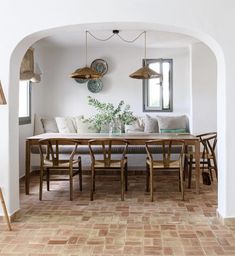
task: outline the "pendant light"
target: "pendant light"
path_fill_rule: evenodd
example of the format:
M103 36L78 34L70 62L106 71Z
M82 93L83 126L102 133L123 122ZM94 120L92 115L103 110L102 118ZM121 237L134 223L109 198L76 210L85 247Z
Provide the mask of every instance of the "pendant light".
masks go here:
M135 79L147 79L160 78L162 75L151 69L146 65L146 31L144 31L144 48L145 52L144 61L144 67L143 67L139 69L133 73L128 76Z
M86 79L93 80L101 78L103 76L102 73L96 72L96 71L92 69L87 66L87 30L86 32L86 46L85 50L86 56L86 65L85 67L78 70L77 70L71 74L70 75L71 78L80 79Z
M1 81L0 82L0 105L2 105L7 104L4 93L2 88Z

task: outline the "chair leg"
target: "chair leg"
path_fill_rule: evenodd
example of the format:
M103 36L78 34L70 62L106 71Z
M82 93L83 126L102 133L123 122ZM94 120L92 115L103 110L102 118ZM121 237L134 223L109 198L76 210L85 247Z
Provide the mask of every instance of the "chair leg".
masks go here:
M194 157L190 156L189 164L188 175L188 188L191 188L191 184L192 172L192 162L193 158Z
M2 206L4 214L8 227L9 231L10 231L12 230L9 216L7 210L4 199L1 188L0 189L0 199Z
M150 167L150 197L152 203L153 201L153 169L151 165Z
M94 173L95 171L93 166L92 164L91 171L91 181L90 196L90 201L93 201L94 185L94 181L95 177Z
M184 176L183 172L183 168L181 165L179 172L180 170L180 180L181 190L182 200L184 200L184 179L183 181Z
M70 166L69 171L69 175L70 189L70 200L73 201L73 168L74 167Z
M48 168L46 169L47 183L47 191L50 191L50 172Z
M121 170L121 183L120 181L121 185L121 200L124 201L124 168L122 165Z
M126 162L124 169L125 171L125 191L128 191L128 166Z
M78 164L79 172L79 183L80 191L82 191L82 168L81 157L79 157L79 159L77 160L79 160Z
M41 166L40 171L40 177L39 192L39 200L41 201L42 200L42 196L43 182L43 176L44 170Z
M213 169L212 165L211 164L211 160L209 159L207 159L208 168L209 174L210 172L211 181L213 181L212 169Z
M216 176L217 181L218 179L218 174L217 161L215 157L215 155L213 158L214 168Z
M188 158L189 157L185 156L184 167L184 182L186 179L187 176L188 178L189 172Z
M95 179L96 173L94 169L93 180L93 192L97 191L96 190L96 183Z
M149 192L149 182L150 176L149 173L150 175L149 171L150 173L149 168L149 166L146 162L146 192Z
M181 175L179 171L178 176L178 182L179 192L181 192Z

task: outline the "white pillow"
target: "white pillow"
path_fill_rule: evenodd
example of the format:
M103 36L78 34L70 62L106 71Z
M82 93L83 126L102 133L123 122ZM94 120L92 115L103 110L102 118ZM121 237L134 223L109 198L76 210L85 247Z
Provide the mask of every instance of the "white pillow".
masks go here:
M36 114L34 116L34 135L36 135L43 134L44 132L43 126L41 120L41 116L40 116Z
M143 119L144 118L140 117L138 118L129 125L125 125L125 132L128 133L139 132L143 132L144 130L144 124Z
M96 129L91 127L91 124L87 123L89 122L84 122L84 119L82 118L77 118L75 122L76 122L76 125L77 133L81 134L86 133L96 133L97 131Z
M186 115L182 115L180 116L157 116L158 123L160 132L163 130L168 129L183 129L188 130L188 124L187 126L188 120L188 119Z
M56 122L54 118L41 118L41 122L43 126L44 132L45 133L57 133L59 132L58 129Z
M55 117L56 123L60 134L61 133L76 133L76 129L74 124L73 117Z
M149 133L157 133L159 132L158 125L158 121L157 119L150 116L146 114L145 121L145 125L144 132Z

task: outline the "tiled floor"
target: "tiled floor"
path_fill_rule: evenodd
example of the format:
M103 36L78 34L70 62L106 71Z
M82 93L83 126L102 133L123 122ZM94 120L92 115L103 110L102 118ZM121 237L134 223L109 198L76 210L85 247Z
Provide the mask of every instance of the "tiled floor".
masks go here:
M197 196L193 190L186 190L185 202L180 201L180 193L178 192L177 175L167 174L159 174L156 178L155 200L152 204L149 200L149 194L144 192L145 177L141 175L131 175L129 181L129 190L126 194L125 201L120 201L119 180L115 175L103 176L97 176L97 187L94 202L89 201L89 178L84 175L84 189L81 193L76 186L74 202L69 201L68 182L52 182L51 192L44 191L42 203L38 199L38 177L34 176L31 185L31 192L29 196L24 195L23 181L21 185L21 215L13 224L13 232L6 231L6 225L0 222L0 255L100 255L108 256L115 255L204 255L235 255L235 226L221 226L216 217L216 184L209 186L201 185L201 194Z

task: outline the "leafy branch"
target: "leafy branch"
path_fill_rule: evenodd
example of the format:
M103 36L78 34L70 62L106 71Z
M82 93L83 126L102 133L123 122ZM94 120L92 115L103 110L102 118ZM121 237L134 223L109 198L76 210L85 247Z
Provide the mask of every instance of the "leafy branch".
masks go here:
M125 101L121 100L116 108L115 107L112 103L102 103L96 99L91 97L92 96L88 96L88 105L92 106L99 112L94 115L85 121L87 121L88 122L99 131L101 130L102 125L107 125L111 123L112 121L119 120L123 127L125 124L129 124L135 120L136 120L136 118L133 114L133 113L130 109L130 105L125 105Z

